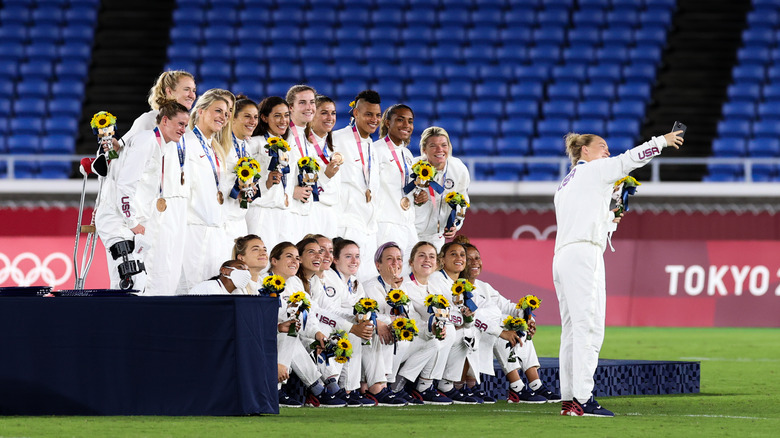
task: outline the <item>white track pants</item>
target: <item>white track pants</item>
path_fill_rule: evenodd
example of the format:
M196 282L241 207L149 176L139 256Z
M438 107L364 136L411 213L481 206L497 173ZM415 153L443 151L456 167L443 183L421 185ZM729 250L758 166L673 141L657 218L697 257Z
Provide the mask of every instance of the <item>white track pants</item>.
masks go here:
M311 357L299 338L289 336L285 333L279 333L277 336L277 345L279 353L279 363L288 367L304 384L308 388L320 378L320 374ZM289 360L289 363L284 363L283 360Z
M123 260L121 257L114 260L109 249L112 245L125 240L134 240L134 236L133 232L129 230L120 216L111 210L109 204L105 204L100 207L96 213L95 222L97 234L103 243L106 253L107 268L109 272L110 286L111 289L120 289L120 279L118 269ZM134 284L133 289L144 291L147 281L147 274L143 272L133 277ZM137 261L146 262L145 255L140 255L135 252L129 258ZM82 235L81 243L85 241Z
M362 354L363 380L370 386L379 383L383 383L387 382L387 375L391 370L387 366L388 358L392 367L393 345L386 345L382 344L378 335L375 333L371 340L371 345L362 347Z
M349 332L348 336L353 348L353 353L350 359L343 367L339 380L339 386L343 388L347 391L351 391L360 389L362 362L362 354L364 349L362 345L362 339Z
M203 225L189 224L187 227L185 249L186 256L183 265L183 277L179 285L178 294L187 294L196 285L218 274L220 266L226 261L230 259L230 254L226 252L224 226L211 227Z
M604 337L606 299L605 280L605 272L602 249L592 243L574 243L565 246L556 253L553 259L553 277L560 308L562 328L560 350L560 381L563 400L570 400L574 397L583 402L590 398L594 385L594 375Z
M523 345L516 344L513 348L507 347L508 341L498 338L493 345L493 352L501 367L505 374L519 369L524 372L530 368L540 366L538 358L533 342L523 339ZM510 353L514 350L515 361L509 363Z
M250 205L246 216L247 230L248 234L254 234L260 237L266 246L269 254L275 245L287 240L290 234L288 217L292 215L289 212L281 209L261 207L255 207Z
M453 346L458 342L462 342L462 337L451 323L446 323L446 335L445 339L438 341L438 350L437 348L435 359L426 363L419 376L428 379L433 379L437 380L442 378ZM460 371L462 373L462 365Z
M184 256L187 226L186 221L188 199L181 197L166 198L167 207L164 212L154 211L152 220L157 222L157 230L153 239L151 251L147 257L146 268L148 276L147 285L144 296L175 295L184 260Z
M443 342L421 333L419 336L415 337L413 341L399 341L396 354L393 357L393 371L388 381L396 382L398 376L404 377L408 381L413 382L420 376L424 368L430 364L431 369L437 353L442 346Z
M462 380L464 366L467 360L470 366L469 374L473 375L478 383L480 382L479 374L481 370L479 360L479 351L482 347L475 329L473 327L458 330L454 330L457 334L456 340L451 349L447 358L446 365L444 368L442 377L447 380L456 382ZM464 341L465 336L474 339L475 350L471 350ZM450 335L448 327L448 337Z

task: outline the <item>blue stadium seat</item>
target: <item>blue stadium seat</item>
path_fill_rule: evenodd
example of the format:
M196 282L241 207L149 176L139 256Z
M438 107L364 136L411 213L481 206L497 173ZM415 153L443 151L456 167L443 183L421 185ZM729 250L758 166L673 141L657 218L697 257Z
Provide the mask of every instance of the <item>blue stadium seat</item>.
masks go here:
M745 138L751 136L751 125L750 121L744 120L723 120L718 123L717 128L718 136L722 138Z
M772 83L764 85L763 90L763 96L766 101L772 101L772 102L780 100L780 83Z
M477 25L485 23L493 23L497 25L503 24L504 12L502 9L502 5L498 4L488 5L483 1L478 1L479 4L479 8L471 12L471 22L473 25Z
M593 100L600 100L611 101L615 100L615 85L610 82L599 82L601 81L585 84L582 88L582 95L584 99Z
M373 75L375 79L381 83L387 79L402 79L407 77L406 68L402 65L395 65L379 64L374 66Z
M638 82L628 82L618 85L617 95L619 99L634 99L648 101L651 95L651 88L650 84Z
M499 125L500 121L496 118L486 117L478 117L474 119L467 120L465 125L466 133L496 133L500 132Z
M470 43L473 44L493 45L497 44L501 41L499 29L493 25L486 25L478 25L473 28L467 30L467 37Z
M634 36L636 44L641 44L654 45L658 47L663 47L666 42L666 29L657 27L642 27L635 32Z
M451 79L449 82L441 84L440 91L440 95L449 99L457 97L469 99L472 97L472 85L470 81L463 79Z
M13 110L15 115L21 117L36 117L41 118L45 116L47 112L46 103L46 99L42 97L38 98L31 97L27 98L18 99L13 102Z
M646 105L644 101L640 100L622 100L613 102L611 112L614 117L642 119L645 115L646 109Z
M72 117L62 116L55 116L46 119L44 123L45 129L48 134L60 134L74 136L78 134L78 120Z
M232 61L233 55L231 46L224 44L215 44L211 45L200 46L200 57L205 61L223 62L228 63ZM276 48L279 46L274 45L267 48L267 49Z
M39 25L29 28L29 36L31 41L40 42L44 42L59 43L62 38L61 28L56 25Z
M430 53L427 46L407 46L398 48L397 53L398 58L401 63L430 63L431 59Z
M3 60L0 60L0 79L4 79L13 80L17 78L19 74L18 69L18 64L15 62Z
M8 149L11 154L33 154L38 152L40 148L39 136L32 134L28 134L26 135L15 135L7 139L7 143Z
M315 23L301 30L301 34L302 44L307 45L319 41L326 45L333 41L334 37L334 32L332 28L328 26L324 26L319 23ZM255 28L251 27L244 29L248 30L252 30ZM240 41L241 39L241 33L237 35ZM372 37L372 41L379 41L373 39Z
M610 102L603 100L585 100L579 102L577 106L577 116L581 119L609 119L611 114L610 107Z
M766 9L763 8L750 11L747 16L747 22L751 28L758 28L762 27L769 28L774 28L780 21L779 15L776 10Z
M518 116L510 116L509 118L501 122L501 132L506 136L517 136L530 137L535 134L535 123L534 118Z
M575 101L580 99L580 85L576 82L559 82L550 84L547 88L547 94L549 99L566 99Z
M563 154L564 150L563 135L546 135L542 134L542 136L535 138L531 140L531 149L534 156L559 156ZM569 130L565 130L564 133L569 132Z
M623 64L627 63L629 59L628 50L627 48L621 45L616 45L606 45L596 50L596 60L600 63Z
M617 26L635 28L639 26L640 22L638 11L627 9L614 9L607 13L606 19L612 29Z
M524 156L530 154L530 145L529 138L525 136L506 136L496 140L496 153L500 156Z
M586 65L591 62L595 58L596 50L595 48L589 45L575 44L564 49L562 55L564 62L568 64L575 63Z
M739 138L718 138L713 141L712 148L713 155L717 157L744 157L746 154L746 143L745 139Z
M36 176L37 178L46 179L65 179L69 177L73 170L73 166L71 163L63 161L42 161L40 164L40 168L39 172Z
M34 79L30 81L25 81L17 83L16 88L16 92L19 97L38 97L43 98L48 97L49 93L49 86L48 82Z
M478 66L478 77L484 81L490 81L494 80L507 81L513 79L515 71L514 65L500 65L496 66L486 65Z
M552 77L554 82L583 82L586 78L586 65L582 64L566 64L564 65L559 65L552 68Z
M294 43L288 41L284 42L276 42L273 44L266 47L265 50L266 57L280 63L291 63L296 61L299 59L297 47ZM204 54L204 59L207 58ZM229 59L225 61L229 62Z
M265 97L266 93L265 87L264 83L257 80L238 80L233 82L229 89L238 94L243 94L255 99Z
M53 77L53 63L49 60L44 61L32 60L31 61L21 64L19 68L20 76L25 80L48 80Z
M587 71L587 78L592 82L596 81L603 82L614 82L612 83L620 82L622 78L622 70L619 65L611 64L604 64L602 65L596 65L588 66Z
M500 40L505 46L518 47L528 44L532 41L532 30L530 27L522 26L514 26L514 25L500 30L499 34Z
M729 85L727 92L728 100L734 101L738 100L753 101L753 102L758 101L761 97L761 87L759 84L751 83L738 83Z
M778 124L776 120L762 120L754 123L753 126L753 136L756 138L776 138L780 137L780 124Z
M468 37L467 29L460 25L451 25L444 24L443 26L434 30L434 41L439 45L447 43L449 44L464 45L469 42Z
M641 63L639 64L631 64L627 65L622 68L623 74L623 78L628 81L650 82L654 80L656 75L656 65Z
M455 99L448 95L444 94L445 100L441 100L436 103L436 112L439 117L462 117L469 114L469 99L467 98Z
M381 7L370 12L371 20L374 26L387 24L394 25L402 25L404 22L404 12L399 8L394 7L380 6Z
M3 42L3 48L13 46L17 46L21 49L21 44L27 41L28 37L28 27L26 26L14 24L7 24L4 23L0 28L0 42Z
M407 84L405 88L405 94L408 99L435 99L439 94L438 89L438 85L435 81L421 80Z
M634 32L632 28L620 26L621 27L610 27L604 30L601 35L602 39L604 45L618 45L627 46L634 43Z
M343 66L338 66L338 72L339 78L344 81L361 80L365 81L373 77L373 73L372 69L370 65L355 65L357 66L349 65Z
M199 69L199 75L200 79L205 81L216 80L228 81L232 79L232 69L230 65L222 62L204 62Z
M628 136L617 136L615 137L611 137L607 139L608 148L611 155L614 156L621 154L636 146L634 141L634 137Z
M439 20L443 26L447 22L441 22L441 17L437 17L437 13L434 9L427 7L422 8L413 8L406 11L405 14L404 21L410 25L426 24L431 25Z
M272 79L275 82L285 82L296 83L300 82L303 75L300 65L291 64L285 65L281 64L271 63L268 67L268 77Z
M512 99L533 99L538 101L543 97L544 91L544 86L542 80L536 81L528 79L515 84L511 84L509 88L509 97Z
M369 23L370 19L369 11L365 8L349 8L338 11L338 22L342 24L349 23Z
M464 58L470 62L479 64L484 63L486 64L492 62L495 56L495 49L490 45L477 45L475 44L463 49L463 54Z
M762 103L758 107L758 116L762 119L780 119L780 101L771 101ZM724 117L726 114L726 107L735 103L729 103L724 106ZM755 106L754 111L752 115L751 119L755 117ZM751 103L743 102L746 104L753 104Z
M6 123L6 119L12 116L12 103L11 99L0 99L0 120L2 123ZM6 132L0 130L0 138Z
M8 78L2 78L0 81L0 96L7 100L14 96L15 92L15 88L14 81Z
M401 29L401 40L406 46L425 45L434 40L434 34L433 29L428 26L419 25L414 27L409 27Z
M540 27L563 27L569 25L569 11L565 9L546 9L538 12L536 20Z
M737 57L739 64L746 65L748 64L753 65L766 65L770 57L770 52L768 48L764 47L749 46L747 47L743 47L738 50Z
M404 102L402 102L412 108L414 115L414 119L427 119L432 118L435 114L435 104L433 100L429 99L411 99Z
M504 23L513 23L513 26L522 27L534 27L537 23L537 18L535 10L521 7L523 3L516 3L515 1L510 9L505 12L504 17Z
M513 46L504 46L495 48L494 61L503 66L512 67L529 62L528 54L526 48L521 46L517 47Z
M643 44L630 48L629 53L629 62L633 64L649 64L655 66L660 63L662 56L662 48L652 45Z
M50 42L35 42L25 47L25 55L27 59L44 60L50 61L58 57L57 44Z
M16 178L20 179L35 178L39 172L40 168L38 161L15 161L15 171L14 173Z
M391 64L397 60L395 45L389 42L378 42L364 49L364 54L369 64L375 65L384 64Z
M493 166L492 163L487 163L479 162L475 164L475 168L474 166L475 171L474 180L488 180L492 176L493 170L492 171Z
M606 130L609 137L622 136L635 137L639 135L641 126L640 122L638 120L630 118L616 118L607 122Z
M752 157L776 157L780 156L780 138L758 138L750 140L747 144L748 155Z
M763 65L745 64L747 65L737 65L732 71L731 75L735 82L754 82L761 85L766 79L765 69Z
M190 7L182 7L174 10L172 16L174 25L188 24L201 25L205 20L205 13L202 9Z
M569 100L551 100L542 104L542 115L545 119L550 118L565 118L570 119L575 116L575 101Z
M775 45L776 39L775 30L771 28L763 28L765 27L753 28L750 27L743 30L742 37L742 42L745 46L760 47L770 47Z
M214 7L215 8L205 11L205 22L209 25L220 23L227 23L232 25L239 22L238 17L238 10L229 7L225 8L221 7ZM296 20L294 19L303 14L297 15L301 11L297 10L293 13L286 14L287 20ZM219 5L219 3L212 4L215 6Z
M487 136L478 136L476 137L468 137L461 140L460 145L463 155L468 156L474 156L495 155L496 152L495 147L495 141L493 137ZM467 132L480 132L478 131L473 131L467 127Z
M738 119L753 120L756 115L756 106L753 102L739 101L727 102L723 107L722 113L725 119ZM779 113L777 117L780 117Z
M579 27L590 27L595 29L604 27L606 24L606 13L603 8L584 8L573 12L572 21L574 23Z
M501 181L518 181L525 172L525 165L521 163L498 162L493 165L493 172L492 180Z
M259 81L264 80L267 76L266 68L265 64L251 61L243 61L236 64L233 71L236 81L252 81L250 80ZM316 64L308 64L303 67L312 67L319 66Z
M639 19L640 23L643 28L652 27L662 27L667 30L671 25L672 21L672 11L665 9L648 9L648 10L641 12Z
M705 177L705 181L720 182L730 182L739 180L743 173L743 166L736 164L711 164L707 166L709 174L709 178Z
M304 60L322 63L331 63L333 60L330 47L329 46L315 45L309 44L305 46L301 46L298 50L298 57ZM265 59L264 55L257 58L259 60ZM259 46L258 49L262 50L263 46Z
M461 24L465 26L469 23L470 19L469 12L467 9L451 7L451 4L445 9L441 10L437 13L439 25L450 24Z
M561 58L561 50L559 46L555 45L543 44L545 45L538 45L529 49L529 57L533 62L541 64L552 65L557 64Z
M231 25L217 24L212 24L203 29L203 39L209 44L225 43L232 44L235 40L235 27ZM291 39L293 35L289 34L285 34L286 38Z
M443 43L438 46L431 48L430 51L431 58L439 64L462 63L463 61L463 52L461 47L455 43Z
M568 118L552 118L539 121L537 124L537 131L540 136L555 136L561 139L571 128L571 124Z
M451 136L460 136L463 132L464 128L463 119L460 117L452 117L444 118L440 117L435 122L435 126L439 126L443 128L448 131Z
M568 30L568 39L571 44L575 44L586 46L596 46L601 44L601 32L599 28L595 27L581 27L577 26Z
M541 27L533 30L532 35L532 42L535 44L553 44L560 45L566 40L566 32L564 27Z
M175 42L178 44L199 44L203 39L203 33L202 29L199 25L187 24L182 24L171 28L170 35L171 42Z
M52 135L41 138L41 152L51 154L75 154L75 137L64 135Z
M374 84L374 89L379 92L384 102L393 102L401 100L403 98L404 88L404 84L399 80L394 81L390 80L384 80L375 85Z
M94 39L95 29L90 25L75 25L71 24L71 25L62 29L62 35L63 43L67 44L80 42L91 46L92 40Z
M503 101L496 99L487 99L485 100L478 100L471 103L470 111L470 115L474 117L490 117L495 119L504 118L504 110Z
M576 120L572 122L571 129L573 132L584 133L590 133L599 134L605 132L605 121L601 119L596 119L590 118L588 119L582 119Z
M553 169L554 165L538 163L529 163L528 168L528 174L523 177L523 181L534 181L538 182L545 181L558 181L560 176L557 168Z
M6 5L0 12L0 20L3 24L22 25L27 25L31 20L31 11L22 5L17 6L11 5Z
M474 86L474 95L476 99L495 99L497 100L506 98L508 92L508 88L505 82L501 81L486 81L483 83L479 83Z
M521 83L529 80L542 82L548 80L551 68L549 66L541 65L520 65L515 68L515 78Z
M0 41L0 53L3 53L3 58L6 60L12 60L21 61L25 56L25 50L23 46L17 42L7 41L9 40Z

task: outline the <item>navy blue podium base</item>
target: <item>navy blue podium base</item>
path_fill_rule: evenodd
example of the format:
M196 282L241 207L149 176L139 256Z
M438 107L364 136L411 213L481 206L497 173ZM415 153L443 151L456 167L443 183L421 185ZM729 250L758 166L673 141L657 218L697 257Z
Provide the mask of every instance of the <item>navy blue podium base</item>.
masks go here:
M660 361L620 360L600 359L595 375L595 396L653 395L699 393L700 389L700 362ZM483 388L487 393L495 398L503 400L507 399L508 382L504 373L496 361L494 361L495 376L483 375ZM556 393L560 393L559 370L558 358L540 358L540 366L539 375L549 389ZM296 376L291 376L288 386L289 393L303 399L304 388ZM523 379L528 383L523 374Z

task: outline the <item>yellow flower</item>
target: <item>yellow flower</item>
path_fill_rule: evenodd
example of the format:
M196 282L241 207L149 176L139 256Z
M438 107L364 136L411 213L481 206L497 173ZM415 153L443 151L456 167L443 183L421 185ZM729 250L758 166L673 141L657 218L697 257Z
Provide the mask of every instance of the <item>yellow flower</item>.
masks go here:
M337 363L342 363L340 364L346 363L348 362L348 358L343 356L335 356L334 359Z
M274 276L273 284L277 287L283 288L285 284L285 280L282 277L278 276Z
M526 302L531 309L537 309L540 305L541 301L538 297L531 295L525 297L526 301Z
M284 289L285 283L284 279L277 275L272 275L264 278L263 283L263 287L279 291L280 290Z
M305 296L304 292L298 291L300 292L296 292L290 296L289 301L291 303L296 303L301 301L305 299Z
M251 158L247 157L241 157L238 161L236 165L236 167L240 167L249 162Z
M413 336L414 337L411 331L407 330L402 330L401 333L401 339L406 341L410 341L413 340Z
M377 306L377 302L375 300L368 298L364 298L360 300L360 304L365 310L370 311L375 310Z
M401 291L397 290L392 290L388 295L391 302L396 303L398 303L401 299L403 294Z
M356 104L356 100L355 102L354 100L350 102L349 105L350 108L354 108Z
M246 166L239 168L237 175L241 181L245 182L254 177L254 170L250 167Z
M101 129L112 125L116 124L116 117L110 113L105 111L101 111L95 114L94 114L89 125L93 128Z
M250 159L249 164L252 167L257 171L260 167L259 163L254 159Z
M452 202L456 194L456 192L451 192L447 194L445 198L445 202L449 203Z
M453 295L461 295L464 291L464 285L460 283L456 282L457 283L454 283L451 290Z
M345 339L340 339L337 344L338 348L340 348L346 351L347 349L348 351L351 347L351 344L349 340Z
M308 166L310 162L310 158L308 157L303 157L298 160L298 166L302 168L304 168Z
M416 333L420 332L419 331L419 329L417 327L416 322L414 319L410 319L409 322L409 328L415 332Z
M400 330L405 328L407 324L407 320L404 318L397 318L392 324L393 328Z
M510 315L506 317L502 323L503 326L507 326L511 325L514 320L514 317Z
M439 295L439 303L444 307L448 307L450 306L449 302L446 297Z
M431 306L436 298L437 297L431 294L432 295L429 295L425 298L424 303L427 306Z
M272 146L276 146L281 140L280 138L276 137L270 137L268 140L268 145Z

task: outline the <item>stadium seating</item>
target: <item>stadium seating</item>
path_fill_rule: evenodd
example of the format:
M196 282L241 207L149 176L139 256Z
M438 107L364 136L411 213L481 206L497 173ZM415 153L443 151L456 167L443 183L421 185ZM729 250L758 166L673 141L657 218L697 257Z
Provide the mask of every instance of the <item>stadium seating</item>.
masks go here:
M737 54L737 62L732 71L732 84L728 87L727 99L722 108L722 118L718 125L718 136L713 143L712 152L714 157L780 158L780 151L778 147L780 110L780 51L777 47L777 36L780 31L780 4L769 1L753 1L753 8L747 15L747 25L742 34L742 45ZM739 181L745 178L743 165L709 165L709 175L704 178L709 181ZM780 177L777 166L773 164L754 164L750 177L757 181L779 181Z
M40 154L41 161L16 161L14 174L15 178L65 178L72 174L71 163L45 160L46 154L73 154L87 75L99 5L99 1L23 2L5 2L0 12L0 49L4 56L0 63L0 96L4 102L0 106L0 153L25 154ZM7 174L7 165L3 160L0 165L0 178Z
M471 156L539 156L538 144L554 145L555 156L562 156L562 137L571 129L600 133L620 143L610 147L620 149L638 138L676 2L672 0L633 1L611 0L492 1L488 0L409 1L390 4L384 1L308 0L269 3L245 0L191 2L179 0L173 18L167 67L193 70L200 90L219 85L247 92L257 99L270 93L283 94L288 86L303 81L317 86L319 92L335 98L341 110L364 85L379 90L385 107L400 100L411 104L416 113L416 137L428 123L436 123L450 130L455 152ZM478 164L474 167L477 179L488 177L504 180L556 180L559 176L559 166L539 163L530 166ZM756 61L762 56L770 56L770 46L744 52L743 58ZM758 87L759 71L746 69L744 73ZM0 77L16 74L11 67L2 67ZM753 39L761 40L768 32L754 32ZM487 145L482 139L487 134L493 138Z

